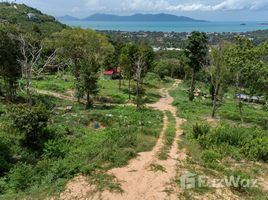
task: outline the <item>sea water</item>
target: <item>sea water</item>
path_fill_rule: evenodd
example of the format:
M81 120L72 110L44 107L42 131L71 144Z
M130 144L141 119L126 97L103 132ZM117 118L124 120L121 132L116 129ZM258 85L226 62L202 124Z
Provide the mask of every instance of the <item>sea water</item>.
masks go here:
M178 32L191 32L195 30L197 31L210 32L243 32L259 30L264 30L268 29L268 22L115 22L93 21L61 21L61 22L70 26L85 28L89 28L97 30L102 30L125 31L145 31Z

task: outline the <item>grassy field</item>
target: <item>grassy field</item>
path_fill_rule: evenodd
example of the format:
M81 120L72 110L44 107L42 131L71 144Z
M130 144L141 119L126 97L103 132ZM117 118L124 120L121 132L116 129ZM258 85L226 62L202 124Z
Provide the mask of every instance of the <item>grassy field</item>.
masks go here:
M184 82L175 90L170 93L175 99L174 104L178 109L178 116L187 120L183 126L184 133L183 137L183 141L179 144L181 148L186 150L188 157L183 167L198 176L203 175L212 178L222 178L229 176L249 178L258 180L259 188L229 187L230 191L235 195L243 199L267 199L267 192L263 189L268 183L262 180L267 180L268 176L268 132L265 126L268 114L262 105L252 104L244 104L245 123L241 124L240 120L238 107L234 103L233 95L231 90L225 96L224 103L217 111L217 119L211 119L212 106L212 102L211 98L199 97L192 102L189 101L187 91L188 88L187 83ZM215 188L198 188L187 191L182 198L190 199L197 195L215 196ZM198 83L198 87L203 93L208 94L209 88L204 84Z
M20 199L23 197L30 197L34 199L43 199L47 196L57 194L62 191L66 183L71 179L79 174L87 175L90 180L97 184L99 190L108 189L120 192L120 185L114 182L113 178L105 173L109 168L126 165L129 159L135 157L138 152L151 150L158 138L162 128L162 122L163 114L159 111L148 110L146 109L141 112L136 112L136 108L131 106L97 106L90 110L85 110L84 106L73 102L61 100L53 97L35 94L34 99L42 102L49 108L51 116L47 130L54 137L45 143L41 152L36 153L24 148L21 144L23 136L9 124L12 123L9 118L7 110L11 105L0 103L0 136L1 140L0 145L1 150L8 151L10 156L9 172L0 178L0 199ZM69 83L64 85L57 83L63 87L69 88ZM38 83L40 87L44 84Z
M45 75L41 78L33 81L32 86L33 88L55 92L67 95L74 94L75 87L74 82L74 77L68 74L60 74L58 75ZM122 87L119 91L119 80L107 80L103 78L98 81L99 88L99 92L96 98L104 101L108 101L108 102L121 104L127 102L129 97L128 92L128 81L126 80L122 81ZM145 94L144 101L147 103L156 102L160 97L159 89L166 87L170 87L174 80L167 78L163 80L158 79L154 74L149 73L145 80L144 84ZM131 101L135 101L135 82L131 80Z

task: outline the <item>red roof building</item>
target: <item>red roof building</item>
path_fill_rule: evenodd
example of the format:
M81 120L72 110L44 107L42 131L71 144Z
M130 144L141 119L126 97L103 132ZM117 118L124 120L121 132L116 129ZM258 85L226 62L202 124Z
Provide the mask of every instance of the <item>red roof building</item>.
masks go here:
M120 76L121 68L119 67L115 68L114 68L110 70L107 70L103 71L103 74L106 79L111 79L109 80L114 79L118 79Z

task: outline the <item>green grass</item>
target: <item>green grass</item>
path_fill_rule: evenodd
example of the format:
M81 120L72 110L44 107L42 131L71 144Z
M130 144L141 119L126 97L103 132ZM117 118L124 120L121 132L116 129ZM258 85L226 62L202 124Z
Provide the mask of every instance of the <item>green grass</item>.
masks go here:
M43 199L48 196L57 194L61 192L68 181L77 175L82 174L87 176L91 182L97 184L97 188L100 190L108 189L117 192L121 191L120 186L113 177L106 174L106 171L114 167L119 167L127 164L130 159L136 156L138 152L151 150L155 144L162 129L162 121L163 115L160 111L146 110L137 113L135 107L108 106L98 106L90 110L85 110L83 105L72 102L60 100L56 98L40 95L36 95L34 100L43 102L49 107L52 114L48 128L49 131L54 134L54 139L47 142L39 155L33 153L21 146L22 135L11 127L7 118L7 114L0 116L0 136L1 140L10 153L12 160L9 167L10 171L6 174L0 177L0 199L9 199L26 198ZM5 113L8 104L0 103L0 108ZM92 124L97 121L102 127L99 129L95 129ZM72 106L72 111L67 111L63 110L67 106Z
M166 111L166 115L168 116L168 126L165 132L164 139L164 145L161 149L158 156L160 160L166 160L168 157L169 152L174 141L176 134L176 120L175 118L170 111Z
M128 80L122 80L122 86L120 91L119 88L119 80L108 80L101 78L98 83L99 91L96 97L96 99L102 102L115 103L122 104L128 102L129 98L128 89ZM75 92L75 86L74 77L69 74L59 74L57 75L44 75L38 79L32 81L32 87L38 89L61 93L61 94L70 95L68 92L69 91ZM154 76L153 76L149 73L144 82L145 95L143 99L144 103L152 103L158 101L161 96L159 90L164 87L167 88L171 86L174 80L168 78L161 80ZM136 83L133 81L131 81L131 101L135 102L136 93L135 92Z
M33 80L32 83L32 87L35 88L43 90L53 91L54 92L65 93L69 90L73 90L74 88L74 80L72 76L67 74L60 74L58 75L44 75L38 79Z
M189 102L187 93L188 87L187 83L183 82L171 94L175 100L173 104L177 107L178 111L177 115L187 120L182 127L184 131L180 144L180 148L185 148L188 156L185 168L190 169L197 170L199 174L203 174L210 177L221 178L227 174L235 172L234 170L241 169L241 172L253 178L268 176L267 170L268 140L268 135L264 125L265 120L268 116L262 105L244 103L244 111L245 121L242 125L240 121L239 110L233 98L233 88L225 95L224 104L217 109L216 120L211 120L212 105L211 98L209 98L209 90L208 86L198 81L197 86L207 97L198 97L193 102ZM261 189L255 190L248 189L247 191L243 191L238 188L238 190L232 190L236 195L250 199L257 195L260 198L265 198L265 194ZM240 159L245 161L237 166L233 163L240 163ZM250 161L258 161L259 165ZM251 170L257 168L254 173ZM250 168L247 167L249 164Z

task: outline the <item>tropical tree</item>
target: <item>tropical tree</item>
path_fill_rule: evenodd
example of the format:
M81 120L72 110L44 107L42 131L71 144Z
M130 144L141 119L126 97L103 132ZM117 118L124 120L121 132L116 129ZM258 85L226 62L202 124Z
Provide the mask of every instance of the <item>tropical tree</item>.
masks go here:
M188 42L186 47L185 54L188 59L187 58L187 63L191 69L192 71L192 75L190 87L189 92L189 100L192 101L194 100L195 80L196 78L196 73L199 72L202 67L207 63L208 47L207 42L208 44L208 38L206 34L200 32L194 31L188 39Z
M259 54L255 51L255 47L253 43L249 39L240 37L236 37L236 44L234 45L230 48L229 49L227 53L226 60L227 64L231 67L231 72L233 75L233 79L235 83L235 99L237 99L237 102L239 110L240 118L242 123L244 122L243 109L243 101L240 97L240 96L243 92L243 88L249 87L253 84L247 76L252 72L252 66L256 66L259 61Z
M51 39L44 40L48 48L53 49L59 48L58 54L63 61L67 64L71 66L73 75L75 76L76 83L76 93L79 102L86 92L87 100L87 107L92 106L92 98L96 93L97 82L99 77L99 71L104 59L106 55L113 51L112 45L110 44L105 36L96 32L92 30L86 30L79 28L73 29L66 29L58 33L53 34Z
M143 80L149 70L152 68L154 60L154 53L151 47L146 46L142 44L138 45L130 43L125 46L122 51L121 59L121 63L124 68L124 72L126 73L129 80L129 97L130 95L130 85L131 77L135 78L136 84L136 101L137 109L140 110L143 102L142 101L142 97L144 93L143 88Z
M218 99L223 97L224 93L228 87L228 85L230 82L230 71L229 67L226 63L225 61L226 51L228 51L227 47L224 43L220 43L217 47L213 47L211 50L211 65L207 69L208 74L210 75L211 85L212 90L211 91L213 104L212 113L212 118L216 117L215 116L218 105Z
M6 24L0 23L0 77L2 77L4 81L4 86L6 93L6 99L10 101L14 101L16 96L16 92L18 87L18 80L21 76L21 72L20 67L18 60L21 56L20 48L19 47L19 42L15 39L19 36L19 31L16 27L9 24Z
M138 49L137 45L130 43L128 43L122 48L120 58L120 64L122 68L123 74L124 77L127 78L128 82L128 90L129 102L131 99L131 81L134 77L134 68L135 62L134 64L135 55L138 50Z

